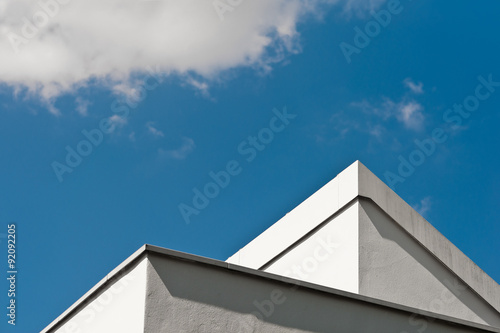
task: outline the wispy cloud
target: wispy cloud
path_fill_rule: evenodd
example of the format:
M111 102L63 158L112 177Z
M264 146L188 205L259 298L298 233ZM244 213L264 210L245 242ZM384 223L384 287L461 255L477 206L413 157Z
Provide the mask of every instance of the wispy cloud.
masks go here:
M85 116L89 115L88 114L88 108L91 104L92 103L88 100L84 99L80 97L75 98L76 110L80 115Z
M209 86L207 82L204 82L200 80L195 79L195 78L190 77L186 79L187 84L188 84L193 87L203 95L203 96L208 97L209 97Z
M146 129L147 127L149 133L155 137L155 138L164 137L164 133L160 130L153 126L155 125L154 122L149 122L147 123L146 124Z
M120 96L138 99L138 95L140 94L140 89L139 89L144 83L141 79L136 79L132 81L128 81L115 84L112 88L113 93Z
M377 116L383 120L386 120L392 116L393 116L394 102L387 98L383 98L383 101L378 105L371 103L366 100L362 100L361 102L354 102L350 103L350 106L359 109L367 115L373 115Z
M166 157L178 160L182 160L186 158L194 149L195 148L195 144L193 139L187 137L183 137L183 141L180 147L176 149L172 150L164 150L160 148L157 152L162 156L166 156Z
M421 131L425 125L424 107L411 96L405 94L397 101L386 97L382 97L379 102L371 103L365 99L360 102L354 102L349 105L352 107L361 110L366 116L373 115L385 122L393 117L398 121L403 124L405 128L416 131ZM416 84L408 78L403 83L415 94L419 94L423 93L423 84L421 83ZM379 138L383 130L382 129L379 124L371 126L368 132Z
M424 109L422 105L413 100L396 102L385 97L383 102L379 104L372 104L366 101L351 103L351 107L360 109L365 115L374 115L384 122L385 122L389 119L394 118L405 126L405 128L417 131L422 130L425 119L423 112ZM368 127L367 132L379 138L383 131L383 127L378 122Z
M352 103L349 107L360 110L365 114L361 116L353 116L353 112L347 112L343 110L338 111L331 116L329 120L318 125L314 130L314 137L317 143L321 143L330 142L331 140L344 139L353 132L368 134L380 141L386 132L384 127L373 120L373 115L367 114L371 109L370 107L370 103L364 101L359 103Z
M329 121L317 125L314 131L314 137L319 144L340 138L344 138L352 132L362 133L380 142L386 142L389 147L394 150L399 150L402 144L394 137L388 134L394 131L398 123L402 124L405 129L416 131L422 131L426 122L425 109L423 105L416 100L417 96L412 96L423 91L423 83L416 84L408 79L403 83L413 91L404 94L399 99L393 99L383 96L374 101L365 99L358 101L352 102L348 104L349 112L342 110L337 111L330 117ZM334 137L331 132L335 133Z
M333 128L338 137L343 138L350 132L354 130L359 130L361 125L361 124L346 116L345 111L339 111L330 117L329 122ZM324 137L317 134L316 138L319 141L325 141Z
M421 82L415 83L411 78L407 78L403 81L407 88L408 88L415 94L423 94L424 92L423 87L423 83Z
M430 210L432 206L431 197L425 197L418 203L414 205L413 206L413 207L420 215L425 216Z
M384 132L384 127L379 124L377 124L368 128L368 133L374 137L380 140Z
M121 127L125 126L127 123L127 119L119 116L118 115L114 115L108 118L111 124L118 128Z
M422 105L414 101L407 102L402 102L397 105L397 114L396 116L398 120L404 124L406 128L418 131L422 129L424 122L424 116L422 112L423 108Z

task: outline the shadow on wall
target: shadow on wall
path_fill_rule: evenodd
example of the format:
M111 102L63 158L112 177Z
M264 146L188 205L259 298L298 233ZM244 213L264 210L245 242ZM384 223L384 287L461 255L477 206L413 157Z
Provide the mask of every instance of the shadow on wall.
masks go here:
M388 308L349 297L319 291L304 287L298 287L292 284L243 273L212 265L188 261L151 253L149 256L145 332L200 332L204 333L231 332L272 332L276 333L295 332L399 332L412 329L408 322L409 312ZM480 332L482 331L449 324L440 320L429 322L426 333L469 332Z
M360 199L360 294L393 302L479 323L486 323L491 326L500 327L500 314L488 303L473 291L454 273L442 263L373 202L365 199Z

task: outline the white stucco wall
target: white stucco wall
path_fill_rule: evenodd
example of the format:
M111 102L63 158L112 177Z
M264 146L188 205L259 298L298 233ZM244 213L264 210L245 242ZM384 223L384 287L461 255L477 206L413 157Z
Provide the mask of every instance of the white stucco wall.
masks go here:
M236 264L255 269L260 268L287 249L299 239L328 219L334 214L357 196L358 190L358 163L354 163L291 211L236 253L225 261L225 262Z
M500 329L443 316L397 304L302 281L290 279L228 263L178 252L149 245L145 245L92 289L42 332L89 332L196 333L238 332L245 333L352 332L405 332L424 331L428 333L489 332L500 333ZM361 201L351 204L328 225L324 225L303 242L304 248L297 244L298 250L305 250L309 243L320 243L315 236L326 236L337 227L351 227L345 224L354 217L353 210L368 212ZM359 228L369 228L371 221L380 222L378 218L369 218ZM317 246L309 246L313 254L325 258ZM376 243L381 240L375 236Z
M331 219L322 227L282 256L271 265L264 271L308 282L355 293L358 293L359 252L358 219L359 205L356 201L351 206L335 217Z
M356 293L476 322L500 327L500 286L484 272L427 221L361 163L357 161L228 259L227 262L334 288ZM316 265L313 259L318 245L317 236L325 238L329 235L342 245L332 256ZM456 279L469 289L456 297L440 310L437 305L441 300L433 294L440 293L447 294L450 290L446 288L445 281ZM375 229L370 229L368 221L374 225L380 225L387 217L393 221L384 231L392 235L396 230L402 232L397 242L379 235L378 241L374 241ZM370 201L386 217L373 220L367 217L366 209L360 209L363 218L351 210L352 206L361 207L360 200L365 202L365 208ZM408 252L406 247L415 243L415 248ZM426 255L435 259L423 259Z
M424 323L428 332L446 332L441 328L431 330L434 321L415 320L413 312L443 315L470 323L491 325L486 331L500 332L500 286L487 275L363 165L356 162L223 263L178 253L165 255L163 250L146 245L138 251L109 277L122 276L118 281L103 281L57 319L44 332L74 333L129 332L230 332L235 323L251 321L249 332L296 332L300 329L313 332L333 332L332 327L342 320L348 320L339 332L379 332L382 324L386 331L416 331L415 325ZM358 297L389 302L410 311L411 315L404 315L401 322L386 320L387 310L383 307L375 318L371 310L363 315L349 308L350 300L345 299L329 311L315 317L332 299L328 296L323 304L317 304L318 299L300 298L292 302L301 289L296 286L311 283L312 288L329 288L350 298L356 293ZM265 303L268 308L273 289L262 290L257 287L260 274L273 273L265 279L280 279L280 290L290 287L286 298L291 301L273 303L272 308L280 309L280 314L266 315L271 309L255 314ZM147 249L153 250L148 271L145 260L138 262ZM293 285L283 284L282 275L297 280ZM96 295L96 290L108 284L112 286ZM450 285L456 279L463 287ZM456 327L450 327L448 332L457 332ZM247 268L266 271L257 273ZM205 275L208 270L218 273ZM394 325L393 329L387 329L387 324ZM77 314L73 316L74 309L79 309ZM371 316L372 322L365 321Z
M144 332L145 301L146 299L147 259L143 259L138 265L101 293L81 310L58 329L53 332L60 333L105 333L116 332L139 333Z

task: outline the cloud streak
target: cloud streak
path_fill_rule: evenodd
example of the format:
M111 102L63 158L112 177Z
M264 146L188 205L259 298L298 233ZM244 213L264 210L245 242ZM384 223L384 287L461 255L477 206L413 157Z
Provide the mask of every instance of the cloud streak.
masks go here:
M425 122L424 109L423 105L416 101L408 92L398 102L384 96L379 103L374 104L364 100L360 102L354 102L350 104L351 107L359 109L367 115L374 115L385 122L393 117L399 122L403 124L405 128L415 131L420 131L423 129ZM411 79L407 78L403 82L406 87L410 89L411 93L416 94L423 94L423 83L419 82L418 84L414 83ZM380 138L382 131L380 126L375 126L368 131L374 136Z
M404 83L407 87L409 89L415 94L423 94L424 92L423 87L423 83L421 82L417 83L413 82L410 78L408 78L404 80Z
M183 137L183 142L179 148L172 150L164 150L160 148L158 151L160 155L160 156L164 156L177 160L183 160L194 150L195 146L194 140L190 138L186 137Z
M87 116L88 114L88 108L91 104L91 102L80 97L77 97L75 100L76 106L76 110L79 114L83 116Z
M396 116L398 120L404 124L406 128L418 131L422 129L425 118L422 112L424 106L414 101L407 102L402 102L397 105L397 114Z
M414 205L413 207L420 215L425 216L430 210L432 206L431 199L430 197L424 197L420 202L420 203Z
M149 133L155 137L157 138L162 137L164 137L164 133L160 130L154 127L154 122L149 122L146 124L146 128L147 128Z

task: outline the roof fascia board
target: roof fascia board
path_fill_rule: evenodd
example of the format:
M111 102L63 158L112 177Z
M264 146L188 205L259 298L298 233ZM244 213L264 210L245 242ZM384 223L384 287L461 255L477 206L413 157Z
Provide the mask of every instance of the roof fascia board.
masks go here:
M61 324L75 312L81 309L93 299L100 291L116 281L139 263L150 254L164 256L172 258L176 260L182 260L190 262L194 264L200 264L212 267L218 269L227 269L238 273L266 279L270 280L276 283L283 283L296 286L303 288L347 298L362 302L370 303L371 305L384 307L394 311L400 311L407 312L409 316L417 314L432 320L439 320L458 325L481 330L488 332L500 333L500 329L459 319L433 313L361 295L285 277L278 275L241 266L217 260L172 250L151 245L145 244L131 256L113 270L75 303L42 331L40 333L51 332Z

